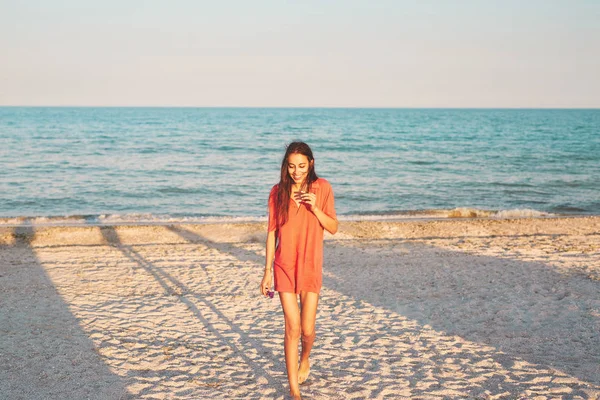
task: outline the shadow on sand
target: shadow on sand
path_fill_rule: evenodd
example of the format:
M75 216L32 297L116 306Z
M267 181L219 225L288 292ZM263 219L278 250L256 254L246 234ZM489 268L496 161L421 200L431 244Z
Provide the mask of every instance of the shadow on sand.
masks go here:
M544 367L558 370L589 383L600 386L600 318L591 312L600 306L600 283L581 275L562 275L543 263L470 254L442 249L399 239L386 240L374 240L369 245L353 246L351 241L336 241L336 246L328 246L325 257L329 275L324 278L325 285L346 295L395 312L450 335L456 335L473 342L489 345L509 356L504 366L510 369L514 363L513 358L519 358ZM344 267L358 258L366 260L369 264L350 277ZM366 290L359 284L349 282L370 282L370 290ZM389 274L390 267L398 274Z
M0 398L12 399L122 399L128 397L124 382L105 365L95 350L94 345L83 330L56 289L37 256L32 243L35 237L34 228L24 225L13 229L11 234L14 240L11 244L0 245L3 262L0 267Z
M354 343L365 343L356 348L355 354L369 349L371 343L386 336L394 341L409 334L421 335L419 331L407 332L400 323L403 316L415 321L422 327L430 327L445 337L459 336L483 348L490 346L496 349L490 353L482 350L464 351L455 356L464 358L468 365L484 365L492 357L504 374L495 374L490 370L465 367L461 372L465 383L480 382L468 395L487 396L481 387L489 389L491 394L509 393L514 395L539 386L538 376L558 371L594 385L600 385L600 349L599 320L590 314L590 308L599 304L599 283L580 276L567 276L559 274L544 264L510 259L471 255L399 240L387 240L386 247L401 248L405 255L385 253L375 244L366 249L351 245L352 240L329 242L325 247L325 266L324 287L348 297L387 310L388 325L380 331L368 333L365 327L364 336L351 338ZM264 257L230 243L214 242L189 229L177 226L168 228L191 243L201 243L223 253L260 265L264 262ZM396 354L394 348L384 350L389 357L366 366L359 381L349 385L369 385L369 376L382 377L381 365L388 363L394 368L404 356ZM398 370L389 374L391 380L402 374L415 386L427 377L418 371ZM455 379L440 372L448 355L439 354L432 358L439 357L438 378L442 386L455 384ZM344 265L355 264L356 259L367 260L368 265L349 274ZM580 391L587 384L573 383L569 396L586 394ZM339 370L328 377L348 386L343 377L346 372ZM369 396L385 395L385 384L369 392ZM423 396L433 392L413 388L409 396ZM550 375L546 384L550 388L562 385ZM357 365L368 365L368 361L356 359ZM390 267L398 272L390 279ZM435 353L435 342L430 342L431 351ZM534 365L523 366L520 359ZM536 367L545 370L536 375Z
M270 398L284 397L287 392L284 379L275 378L269 369L275 357L271 348L263 345L265 341L263 329L268 321L255 317L254 326L242 327L240 323L224 313L215 302L227 294L222 292L215 294L199 292L182 281L162 267L154 264L135 247L122 243L114 226L101 227L101 232L107 243L120 251L124 257L154 278L164 290L164 295L171 296L186 307L198 324L196 330L204 332L205 336L210 337L208 346L214 350L223 349L232 350L231 356L225 357L231 361L215 359L201 366L199 374L190 374L189 379L202 379L203 371L211 370L215 377L211 378L215 385L214 393L223 393L233 388L238 390L235 398L239 397L239 388L247 385L249 390L241 397L249 399L260 399L266 395ZM229 369L235 374L247 369L237 364L242 363L251 370L250 376L244 374L237 378L231 376ZM262 382L269 390L261 392L249 389L258 382ZM199 263L200 268L207 277L211 275L205 264ZM145 377L133 371L132 379L137 380ZM151 385L140 394L152 393ZM234 253L239 260L244 259L243 253ZM277 362L283 365L282 354L277 357ZM168 227L174 232L183 235L181 231ZM158 379L166 379L169 377L158 375ZM210 382L202 384L210 385ZM273 341L272 337L268 340Z

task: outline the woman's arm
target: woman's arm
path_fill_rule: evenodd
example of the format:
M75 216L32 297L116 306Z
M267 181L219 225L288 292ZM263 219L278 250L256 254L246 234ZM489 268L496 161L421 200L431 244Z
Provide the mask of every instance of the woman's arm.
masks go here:
M325 230L332 234L336 233L338 229L338 223L337 219L331 217L326 214L317 207L315 206L311 206L311 210Z
M266 248L266 252L265 271L271 272L274 259L275 249L275 232L277 231L271 231L267 233Z
M273 276L272 269L274 259L276 238L275 237L275 231L270 231L267 235L266 245L265 264L265 268L263 278L261 284L260 291L264 296L268 296L268 292L272 285Z
M302 202L308 205L311 212L316 216L320 223L329 233L334 234L337 232L338 227L338 223L337 219L329 216L316 206L316 194L308 192L309 193L300 193L296 195Z

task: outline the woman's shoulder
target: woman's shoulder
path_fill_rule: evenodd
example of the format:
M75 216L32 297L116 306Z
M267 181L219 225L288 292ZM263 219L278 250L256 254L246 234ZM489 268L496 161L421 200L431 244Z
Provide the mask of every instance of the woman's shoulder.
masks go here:
M271 189L269 193L269 199L270 201L275 199L277 195L279 186L279 184L275 184Z
M317 180L312 183L313 187L323 189L327 189L331 190L331 185L328 180L327 180L323 178L318 178Z

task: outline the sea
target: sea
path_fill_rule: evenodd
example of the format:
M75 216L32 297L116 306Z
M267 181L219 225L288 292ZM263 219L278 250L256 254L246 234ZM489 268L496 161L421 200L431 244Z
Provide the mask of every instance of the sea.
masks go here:
M339 219L492 218L549 217L559 215L600 215L600 109L380 109L340 108L163 108L77 107L0 107L0 224L92 224L265 221L267 212L267 198L271 187L278 182L285 145L298 139L307 142L313 149L317 174L332 183Z

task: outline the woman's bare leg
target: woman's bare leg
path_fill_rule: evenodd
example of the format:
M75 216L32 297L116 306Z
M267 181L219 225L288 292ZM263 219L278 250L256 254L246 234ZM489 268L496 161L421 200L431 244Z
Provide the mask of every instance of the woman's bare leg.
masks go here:
M301 326L300 311L296 294L287 292L278 292L284 313L285 325L284 347L287 373L290 386L290 395L295 399L300 399L300 392L298 382L298 347L301 334Z
M316 316L319 297L318 293L301 291L300 295L301 309L301 335L302 351L300 360L300 364L298 372L298 383L302 383L306 381L310 373L310 364L309 357L316 336L315 331Z

